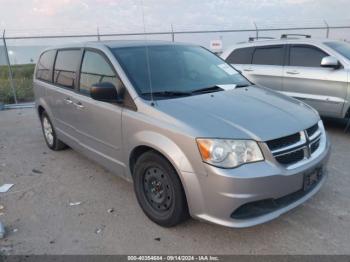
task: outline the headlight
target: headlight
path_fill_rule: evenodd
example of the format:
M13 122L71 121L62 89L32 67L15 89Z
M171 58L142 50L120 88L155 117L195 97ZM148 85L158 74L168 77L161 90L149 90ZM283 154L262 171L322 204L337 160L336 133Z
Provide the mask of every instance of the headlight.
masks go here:
M248 140L238 140L216 139L201 139L196 140L201 155L204 162L218 167L227 168L233 168L245 163L261 161L264 160L262 153L256 141Z

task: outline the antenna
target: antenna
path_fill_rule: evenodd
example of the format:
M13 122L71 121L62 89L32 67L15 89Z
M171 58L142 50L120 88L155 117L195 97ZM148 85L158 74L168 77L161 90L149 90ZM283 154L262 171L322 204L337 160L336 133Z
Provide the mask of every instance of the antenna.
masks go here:
M155 105L153 95L153 91L151 75L150 63L149 56L149 49L147 41L148 41L146 31L145 19L144 12L144 7L143 0L139 0L141 1L142 13L142 17L143 27L144 35L146 43L145 50L146 48L146 59L148 74L149 82L151 97L151 105L153 106Z

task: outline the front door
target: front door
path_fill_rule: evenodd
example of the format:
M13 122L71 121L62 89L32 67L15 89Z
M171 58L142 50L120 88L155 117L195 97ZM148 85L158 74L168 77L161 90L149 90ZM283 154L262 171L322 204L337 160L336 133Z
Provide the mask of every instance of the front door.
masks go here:
M125 164L122 158L122 112L123 108L117 104L108 103L95 100L90 97L90 87L97 83L106 82L110 82L116 87L122 84L118 76L106 57L100 51L85 50L81 66L81 70L79 80L79 86L77 95L73 99L73 104L76 110L75 117L75 125L78 136L79 142L85 154L94 159L109 169L123 176Z
M288 65L284 67L283 90L285 94L294 97L303 101L310 105L320 112L321 115L338 117L341 116L347 92L347 72L342 67L338 69L320 67L321 61L323 57L330 56L326 52L314 46L308 45L291 45L289 51L289 61Z

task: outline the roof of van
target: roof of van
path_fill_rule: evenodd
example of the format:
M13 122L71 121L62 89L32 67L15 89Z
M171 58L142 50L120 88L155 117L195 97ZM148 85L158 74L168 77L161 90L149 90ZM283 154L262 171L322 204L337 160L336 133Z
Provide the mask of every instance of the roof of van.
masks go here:
M111 48L124 47L137 46L141 46L164 45L185 45L186 43L173 42L169 41L153 40L106 40L108 41L104 41L94 42L95 43L101 43Z
M48 49L66 48L87 47L91 47L106 46L110 48L132 47L143 46L167 45L194 45L192 44L184 43L167 41L155 40L105 40L101 41L96 41L80 42L68 44L56 45L49 48Z

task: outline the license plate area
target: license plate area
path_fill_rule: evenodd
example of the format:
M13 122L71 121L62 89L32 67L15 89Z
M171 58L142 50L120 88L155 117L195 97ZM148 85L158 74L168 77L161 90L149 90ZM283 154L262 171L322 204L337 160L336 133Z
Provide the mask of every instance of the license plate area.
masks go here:
M308 191L316 185L321 180L323 175L322 168L317 168L312 171L304 174L303 179L303 189L304 191Z

